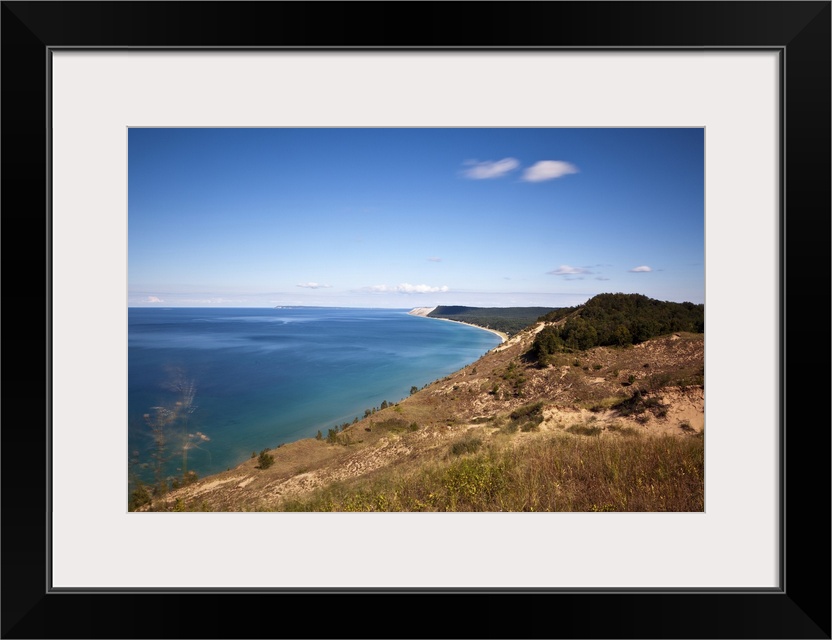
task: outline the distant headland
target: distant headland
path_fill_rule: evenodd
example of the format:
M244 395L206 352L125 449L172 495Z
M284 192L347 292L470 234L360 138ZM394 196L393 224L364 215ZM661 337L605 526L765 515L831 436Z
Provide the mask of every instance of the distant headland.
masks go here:
M451 318L435 316L429 315L440 307L419 307L412 309L408 314L416 316L440 320L456 322L491 332L501 338L501 343L504 343L508 341L509 337L506 333L486 326L472 322L467 322Z

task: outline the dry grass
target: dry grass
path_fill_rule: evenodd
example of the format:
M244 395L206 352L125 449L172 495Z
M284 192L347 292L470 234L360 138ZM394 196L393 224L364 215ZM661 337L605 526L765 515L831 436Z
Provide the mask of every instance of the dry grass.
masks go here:
M490 447L485 451L467 455L461 449L458 458L444 462L434 462L408 474L384 473L373 478L338 484L319 491L307 499L286 501L282 509L294 511L459 511L465 512L530 511L702 511L704 507L704 442L700 438L640 437L601 439L548 434L516 447Z

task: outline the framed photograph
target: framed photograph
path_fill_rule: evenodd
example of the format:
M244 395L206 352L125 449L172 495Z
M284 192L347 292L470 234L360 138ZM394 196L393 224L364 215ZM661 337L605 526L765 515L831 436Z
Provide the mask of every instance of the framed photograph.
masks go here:
M279 511L477 513L704 512L705 131L703 127L419 127L133 128L128 129L128 507L133 513ZM514 155L488 160L469 160L504 148ZM322 78L314 64L303 75Z
M160 629L154 617L135 614L155 605L155 614L210 607L238 638L263 635L263 606L334 607L347 595L387 596L458 618L460 601L477 609L499 603L506 616L461 624L451 635L530 637L545 629L553 637L830 638L829 430L810 399L828 397L830 185L830 2L652 3L145 3L2 3L3 187L5 335L2 635L9 638L108 637L217 637L217 616L192 616L183 629ZM165 301L162 294L136 285L127 272L176 273L170 257L202 237L209 252L218 233L235 234L235 219L217 220L201 209L188 222L166 225L164 203L144 197L134 168L174 181L167 159L178 153L171 135L208 131L353 132L336 140L296 140L295 153L324 177L316 185L356 178L348 163L376 160L350 153L351 137L370 129L403 148L442 131L700 131L704 140L704 305L708 329L705 345L705 508L665 513L288 513L135 513L128 511L128 308ZM457 169L474 184L516 173L518 185L566 178L580 168L564 156L515 158L509 148L500 155L460 157ZM361 295L441 293L445 282L369 282ZM374 637L364 624L333 620L309 629L309 637ZM332 283L312 273L295 278L300 304L317 303ZM315 229L285 220L262 228L280 239L285 251ZM607 155L608 164L636 163L648 142L626 139ZM120 629L92 614L114 598L129 615ZM142 246L135 244L136 197L153 209L156 224L142 229ZM405 635L436 636L433 620L415 615ZM221 163L242 184L255 167L226 157ZM376 220L415 235L420 216ZM553 277L586 275L590 267L553 263ZM187 143L192 167L212 157L199 140ZM375 30L377 22L414 25L408 32ZM229 272L240 256L223 255L217 269ZM164 279L172 296L198 295ZM677 220L669 213L649 219L660 228ZM633 212L639 238L654 232ZM821 514L796 508L809 495ZM652 271L647 262L629 265L636 275ZM654 168L657 194L667 174ZM651 189L644 172L632 188ZM129 155L152 141L152 154ZM440 253L427 253L424 261L439 264Z

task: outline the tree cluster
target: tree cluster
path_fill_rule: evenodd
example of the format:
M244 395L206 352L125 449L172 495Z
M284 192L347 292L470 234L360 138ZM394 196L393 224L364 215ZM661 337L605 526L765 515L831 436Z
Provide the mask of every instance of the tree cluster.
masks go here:
M539 318L550 322L566 320L560 324L547 326L536 337L530 355L543 365L551 354L567 351L584 350L597 346L622 346L641 343L653 337L681 331L699 333L704 333L704 305L687 302L680 303L659 301L639 294L610 293L597 295L580 307L558 310Z

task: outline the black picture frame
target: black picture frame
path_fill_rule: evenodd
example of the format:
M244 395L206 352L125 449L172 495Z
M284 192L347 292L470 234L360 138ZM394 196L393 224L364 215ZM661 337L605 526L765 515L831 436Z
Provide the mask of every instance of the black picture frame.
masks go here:
M830 297L830 2L332 2L10 2L2 2L2 166L3 296L2 475L2 638L431 637L708 638L830 638L830 432L826 401L829 396ZM781 532L780 587L772 590L576 591L516 590L356 590L155 592L53 592L49 580L50 393L49 186L49 52L66 47L96 49L140 47L201 49L224 48L502 49L551 48L650 50L689 48L695 50L775 50L781 61L781 293L780 327ZM380 623L386 609L398 622L394 629Z

